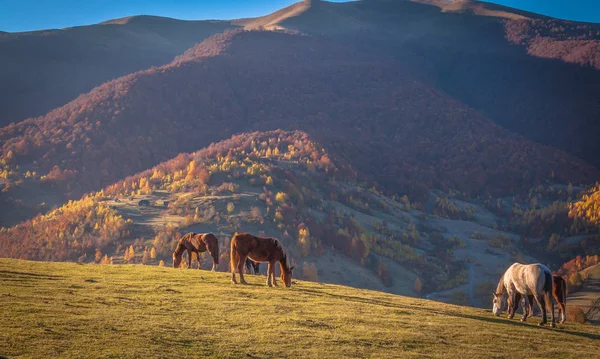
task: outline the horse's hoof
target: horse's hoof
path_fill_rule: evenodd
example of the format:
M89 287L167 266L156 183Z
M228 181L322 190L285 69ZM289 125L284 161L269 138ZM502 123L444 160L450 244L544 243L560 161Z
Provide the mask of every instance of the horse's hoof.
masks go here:
M551 325L552 328L555 328L556 327L556 323L554 322L552 322Z
M546 324L548 322L543 321L539 323L538 326L542 326Z
M521 318L522 323L523 322L526 322L526 319L528 318L525 317Z

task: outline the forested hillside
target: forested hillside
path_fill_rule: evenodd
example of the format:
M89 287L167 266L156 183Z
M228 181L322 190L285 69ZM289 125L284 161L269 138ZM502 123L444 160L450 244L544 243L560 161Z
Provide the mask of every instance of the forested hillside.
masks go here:
M263 31L237 31L215 36L194 47L168 65L133 74L105 84L43 117L28 120L0 129L2 177L6 179L3 201L14 208L23 200L36 211L39 203L23 197L36 191L75 198L88 191L95 190L181 153L193 151L236 133L255 130L294 129L309 133L330 152L343 158L357 170L361 178L378 182L388 190L423 200L431 188L457 190L470 196L518 193L546 180L561 182L588 183L600 177L598 169L560 151L530 142L499 127L485 117L438 91L411 78L399 63L367 54L315 37Z

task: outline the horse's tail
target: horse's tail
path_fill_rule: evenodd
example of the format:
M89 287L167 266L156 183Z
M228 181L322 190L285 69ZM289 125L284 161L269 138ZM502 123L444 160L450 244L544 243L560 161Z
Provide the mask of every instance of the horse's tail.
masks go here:
M237 241L235 236L234 236L231 241L230 248L230 261L231 273L235 273L236 268L238 260L237 247Z
M544 288L545 305L547 310L549 309L551 316L552 325L554 326L555 321L554 312L553 289L553 284L554 282L552 272L549 270L544 270L545 281ZM545 321L545 314L544 319Z
M550 296L552 295L553 283L553 277L551 272L547 270L544 271L545 280L544 289L543 287L544 292L550 294Z

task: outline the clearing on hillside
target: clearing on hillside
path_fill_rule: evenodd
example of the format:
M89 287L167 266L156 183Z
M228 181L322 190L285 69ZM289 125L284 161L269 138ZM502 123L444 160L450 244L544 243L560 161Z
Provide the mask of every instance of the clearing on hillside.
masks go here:
M263 276L248 276L249 286L231 284L228 273L131 265L104 265L36 262L0 259L0 355L11 357L120 357L208 357L233 358L315 357L322 358L358 357L501 358L519 357L538 358L598 358L599 327L567 323L556 328L538 327L535 320L526 323L492 316L490 311L340 286L298 281L290 288L266 288Z

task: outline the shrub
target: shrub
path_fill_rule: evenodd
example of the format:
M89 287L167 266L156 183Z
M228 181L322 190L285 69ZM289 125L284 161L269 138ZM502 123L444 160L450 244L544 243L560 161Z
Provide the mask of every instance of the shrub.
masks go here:
M414 283L413 290L415 293L420 294L422 290L423 286L422 281L418 278L416 278Z
M470 238L475 239L483 240L487 239L487 236L485 234L475 231L470 236Z
M585 314L581 308L577 306L567 306L566 310L567 316L567 321L583 324L587 321L586 320Z

